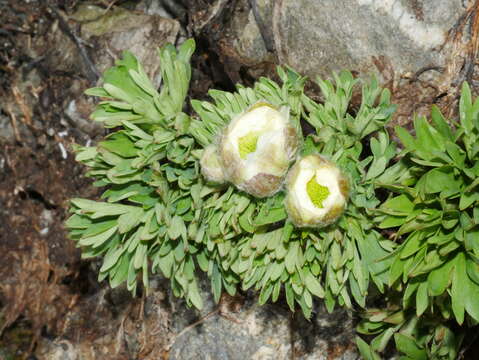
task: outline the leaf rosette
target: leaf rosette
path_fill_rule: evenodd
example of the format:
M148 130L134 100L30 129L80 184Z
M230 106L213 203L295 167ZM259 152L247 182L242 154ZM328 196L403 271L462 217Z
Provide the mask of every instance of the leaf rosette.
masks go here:
M338 304L352 309L354 303L364 308L370 291L401 293L399 304L387 295L388 309L368 312L359 331L376 337L370 346L358 338L358 345L364 357L375 359L393 337L399 350L410 357L443 356L455 354L460 340L442 323L430 325L423 317L440 313L443 319L474 324L479 320L478 179L479 101L473 102L465 84L460 107L460 123L450 126L435 108L432 113L432 125L422 118L415 121L416 139L400 128L397 132L406 149L399 155L385 128L395 109L390 103L389 90L381 89L375 80L362 82L360 106L350 105L353 89L360 82L348 72L333 75L333 80L316 79L323 96L321 104L304 95L305 79L289 68L277 68L281 84L262 77L251 88L238 85L235 92L209 90L210 101L191 100L192 113L184 113L191 73L189 61L195 44L189 39L178 50L170 45L160 48L162 87L157 91L134 56L128 53L104 74L102 86L86 91L101 100L91 118L112 129L102 142L90 147L76 146L76 159L89 167L88 173L103 190L101 201L71 199L71 215L66 224L72 238L82 250L83 258L103 257L98 279L108 279L112 287L124 283L133 293L141 281L147 288L150 274L160 272L170 280L173 295L185 298L187 303L201 309L202 302L197 283L198 269L208 274L214 298L218 301L224 290L233 296L239 288L257 290L260 305L283 294L292 311L299 305L306 318L314 312L314 298L323 298L329 312ZM300 159L289 169L296 155Z

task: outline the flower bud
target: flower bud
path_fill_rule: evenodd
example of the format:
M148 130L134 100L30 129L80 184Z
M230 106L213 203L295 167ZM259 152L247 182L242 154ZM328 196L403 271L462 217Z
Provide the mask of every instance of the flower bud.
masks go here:
M217 183L221 183L225 182L225 177L223 169L220 158L218 154L217 147L211 144L204 149L200 160L201 172L204 177L208 182Z
M220 140L219 151L226 178L240 189L256 197L265 197L273 195L280 189L289 166L296 153L298 145L298 135L295 129L289 122L289 108L283 108L279 111L268 103L262 101L253 105L243 113L232 120L224 132Z
M315 155L309 155L297 161L288 174L286 187L287 191L285 202L286 209L292 222L299 227L322 227L334 223L341 215L344 211L349 193L349 185L348 181L337 166L316 153Z

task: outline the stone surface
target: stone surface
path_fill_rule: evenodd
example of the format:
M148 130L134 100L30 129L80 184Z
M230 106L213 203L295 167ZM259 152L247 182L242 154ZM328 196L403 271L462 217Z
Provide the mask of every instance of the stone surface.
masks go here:
M358 355L354 343L354 327L350 311L339 310L329 315L323 306L318 306L310 321L305 320L299 312L293 316L286 304L268 304L261 306L257 304L257 299L251 293L243 297L235 297L223 296L219 306L215 305L207 288L207 282L203 281L202 289L205 306L201 313L187 308L182 301L172 299L171 324L172 329L177 335L172 337L169 360L243 360L247 359L258 360L284 360L291 359L294 350L294 358L298 360L308 360L337 359L350 360L357 359ZM190 324L198 324L191 328Z
M231 27L230 31L234 34L231 41L233 47L241 58L251 63L258 63L264 61L268 58L268 53L267 46L272 44L266 44L269 39L264 39L261 30L267 29L271 29L271 17L267 15L267 11L260 11L260 7L257 7L257 13L260 18L258 23L253 10L248 6L247 1L239 1L235 9L234 16L231 22ZM261 29L261 22L264 22L264 29ZM267 5L271 8L271 4L264 4ZM266 6L261 9L265 10Z
M451 118L461 84L464 80L473 81L474 56L471 52L476 41L471 31L473 2L460 0L348 0L326 1L292 0L238 0L237 6L223 38L221 53L226 54L226 63L232 59L235 69L241 69L244 63L249 66L247 72L254 78L264 75L271 76L273 67L262 69L262 65L273 59L273 63L290 66L302 74L314 79L318 76L330 79L333 71L350 70L357 76L365 78L373 74L379 79L381 85L388 88L392 95L392 100L398 107L390 126L400 125L408 127L414 114L421 116L429 113L431 104L435 104ZM239 81L237 77L231 76L233 81Z
M285 0L275 2L271 0L262 0L248 1L239 1L230 25L232 45L236 52L252 64L266 60L267 48L275 48L280 63L289 65L302 73L313 77L317 75L330 76L331 72L345 69L367 73L378 70L373 57L389 63L397 74L417 71L425 66L444 66L447 56L442 46L445 42L449 31L465 12L466 8L462 0L343 0L331 1Z
M439 47L446 41L447 33L456 22L464 11L461 0L444 1L430 0L347 0L329 1L283 0L277 21L278 33L275 37L279 57L281 61L290 65L305 74L329 76L332 71L347 69L368 73L375 68L372 57L384 56L392 65L396 73L414 72L425 66L443 66L445 59Z
M179 21L158 16L132 12L117 6L106 13L104 8L89 4L84 4L70 17L81 24L81 29L84 40L94 42L96 69L101 73L114 64L115 59L120 58L123 51L127 50L132 52L137 57L156 86L160 84L159 64L157 49L167 43L176 43L180 28Z

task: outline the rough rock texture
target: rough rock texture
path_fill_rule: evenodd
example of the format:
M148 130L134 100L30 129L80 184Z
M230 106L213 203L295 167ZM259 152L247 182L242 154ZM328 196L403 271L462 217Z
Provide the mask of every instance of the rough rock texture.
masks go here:
M271 69L265 69L264 64L272 60L277 63L290 66L313 79L317 76L330 77L332 72L347 69L362 77L373 74L377 76L383 85L391 90L393 101L399 106L393 124L408 125L413 114L426 115L431 103L436 103L448 116L452 116L460 86L463 80L473 81L473 65L477 50L477 32L473 28L477 20L476 4L472 1L454 0L343 0L333 1L284 0L238 0L232 21L226 27L225 35L219 43L227 61L245 63L249 65L248 73L254 77L272 74Z
M373 59L382 57L389 62L397 73L414 72L426 66L443 66L447 57L441 46L445 44L449 32L468 8L462 0L441 1L433 0L346 0L330 1L284 0L274 2L270 0L244 1L238 1L230 28L232 40L231 44L238 54L251 62L260 62L266 59L267 50L276 50L280 63L289 65L305 75L313 75L330 76L331 72L346 69L368 73L377 68Z
M244 59L248 59L252 63L259 63L271 59L268 53L268 49L271 49L272 44L272 19L270 15L272 10L272 3L268 3L264 0L258 2L258 6L254 9L239 2L236 7L234 16L231 22L231 32L236 35L232 39L233 46L236 50L239 56ZM269 37L263 39L262 32L266 31ZM263 7L260 7L260 2Z
M286 304L269 304L259 307L256 297L252 294L232 298L226 295L221 298L219 305L215 305L209 292L207 283L203 281L203 298L206 299L204 308L201 313L186 308L182 301L174 300L171 322L172 329L177 334L171 338L170 360L220 359L225 360L242 360L246 359L259 360L285 360L293 358L300 360L342 359L347 360L357 359L358 355L354 343L354 326L350 311L338 310L329 315L323 306L318 306L310 321L305 320L300 314L292 314Z
M86 296L68 310L63 323L62 336L54 338L42 338L38 345L36 354L39 359L64 360L133 359L142 359L155 360L164 358L163 349L166 349L169 335L168 322L169 317L168 310L163 304L164 293L159 289L146 298L132 298L131 294L123 287L114 290L108 289L100 291L90 296Z
M368 73L375 68L373 57L384 56L398 73L415 72L425 66L444 66L444 56L439 47L445 42L448 32L464 12L463 2L459 0L444 1L430 0L349 0L327 1L283 0L277 11L275 21L277 28L275 38L280 61L289 64L304 74L328 76L333 72L344 68Z
M81 30L85 40L95 42L95 50L96 66L99 72L102 72L112 65L115 58L120 58L122 51L129 50L136 55L147 71L147 73L158 87L160 81L159 74L159 66L157 48L167 43L175 43L181 26L178 21L162 17L157 15L139 14L120 8L116 8L107 12L102 8L87 3L80 6L71 18L81 24Z

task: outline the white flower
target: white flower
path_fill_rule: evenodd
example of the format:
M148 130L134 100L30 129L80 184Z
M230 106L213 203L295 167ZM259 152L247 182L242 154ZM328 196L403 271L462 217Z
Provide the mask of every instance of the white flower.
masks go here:
M200 160L201 172L204 177L208 182L217 183L221 183L225 182L225 176L219 155L218 156L217 146L210 144L204 149Z
M224 132L220 140L219 151L226 178L240 189L257 197L271 196L281 188L284 178L291 162L295 156L298 144L298 136L296 131L289 121L289 108L283 108L279 111L268 103L262 101L253 105L242 114L233 119Z
M293 223L299 227L320 227L328 225L334 222L340 217L344 210L346 205L349 192L349 184L347 180L338 168L332 163L319 155L309 155L299 160L292 168L287 178L287 194L285 200L286 209Z

